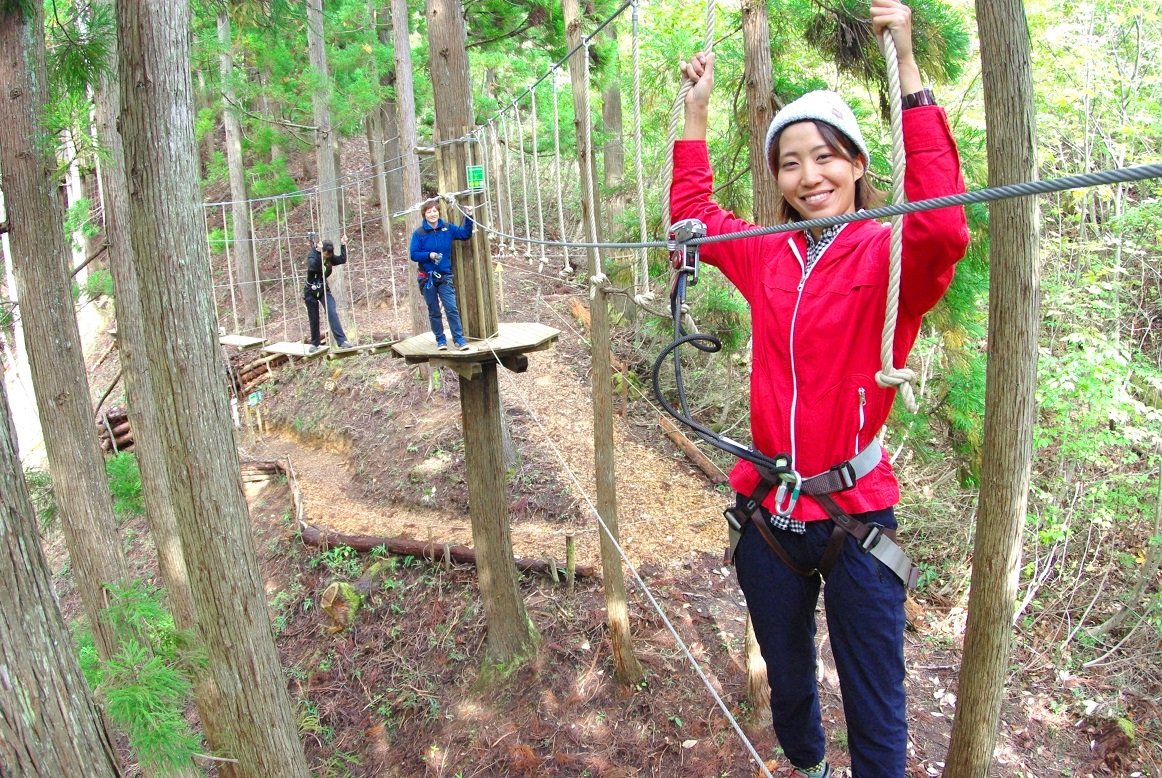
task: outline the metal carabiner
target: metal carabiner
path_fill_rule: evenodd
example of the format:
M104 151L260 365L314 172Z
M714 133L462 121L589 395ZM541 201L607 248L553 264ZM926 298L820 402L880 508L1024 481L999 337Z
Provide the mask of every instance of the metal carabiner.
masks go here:
M706 234L706 225L698 219L691 218L682 220L671 225L667 238L667 247L671 254L671 265L678 274L687 274L689 278L688 284L692 286L696 285L698 278L698 249L697 245L688 248L688 241L697 238L703 238Z
M782 518L789 518L799 496L802 482L800 474L795 470L787 474L780 474L780 484L776 492L774 502L775 514ZM788 496L788 485L792 486ZM793 481L789 478L793 474Z

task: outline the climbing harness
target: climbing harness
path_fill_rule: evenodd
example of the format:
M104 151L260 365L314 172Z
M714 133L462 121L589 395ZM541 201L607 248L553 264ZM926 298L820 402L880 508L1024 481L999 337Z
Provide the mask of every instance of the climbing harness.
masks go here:
M827 578L848 534L855 538L861 550L878 558L910 589L916 586L919 570L895 542L894 532L878 524L859 521L841 509L831 495L854 487L859 479L874 470L882 458L882 448L877 438L855 456L819 474L804 479L794 468L789 455L781 454L771 457L706 428L691 417L686 399L678 348L687 343L706 353L721 351L721 341L710 333L687 332L683 322L688 288L696 284L698 277L698 243L694 242L706 235L706 225L697 219L685 219L670 226L667 242L674 274L670 292L674 339L655 360L652 372L652 382L655 398L666 412L693 430L707 443L755 465L761 478L759 486L741 505L726 509L723 513L731 533L727 561L731 561L746 524L752 521L766 542L790 570L805 577L817 574ZM814 498L834 522L835 528L817 568L808 570L794 562L779 543L763 513L762 503L774 489L774 516L789 518L800 495L807 494ZM661 389L660 376L663 364L671 353L678 404L677 408L666 399Z

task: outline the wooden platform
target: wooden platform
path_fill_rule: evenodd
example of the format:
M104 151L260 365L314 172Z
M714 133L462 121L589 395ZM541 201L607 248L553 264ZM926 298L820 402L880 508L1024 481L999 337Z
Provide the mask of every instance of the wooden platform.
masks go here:
M318 347L317 350L312 351L313 347L309 344L298 342L281 342L267 345L262 349L265 353L280 354L294 357L307 358L311 358L323 356L326 352L326 347Z
M325 352L327 359L332 360L340 359L363 354L379 354L390 350L392 346L398 342L397 340L388 340L373 343L353 345L347 348L336 348Z
M497 333L491 337L480 341L469 341L469 350L461 351L451 344L446 351L439 350L432 334L427 333L402 340L392 345L393 356L404 358L409 364L429 363L434 366L450 368L465 378L471 378L480 373L480 365L485 362L498 362L514 372L523 372L527 367L526 353L550 348L560 335L559 330L538 323L501 323Z
M222 336L219 339L221 344L227 346L232 346L244 350L255 348L267 344L269 339L249 336L231 334Z

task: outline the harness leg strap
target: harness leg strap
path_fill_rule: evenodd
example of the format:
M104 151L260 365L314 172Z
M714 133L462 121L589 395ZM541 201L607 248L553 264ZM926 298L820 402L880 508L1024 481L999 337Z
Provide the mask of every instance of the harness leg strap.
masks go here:
M918 582L919 570L891 536L895 534L875 524L866 524L855 519L842 510L828 494L813 495L835 523L837 529L853 536L859 543L862 550L877 558L889 568L910 590L915 588Z

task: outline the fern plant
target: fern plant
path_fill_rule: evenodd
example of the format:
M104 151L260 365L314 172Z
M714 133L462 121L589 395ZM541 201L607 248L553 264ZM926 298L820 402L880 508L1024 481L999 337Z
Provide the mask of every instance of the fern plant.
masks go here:
M171 615L162 603L163 591L136 579L122 586L110 585L110 605L101 613L119 642L116 653L106 661L99 660L90 627L80 629L76 637L82 669L97 701L104 707L113 723L126 735L131 748L141 763L155 772L162 773L188 766L193 755L202 751L202 740L184 716L192 697L192 678L205 661L186 634L176 629Z

